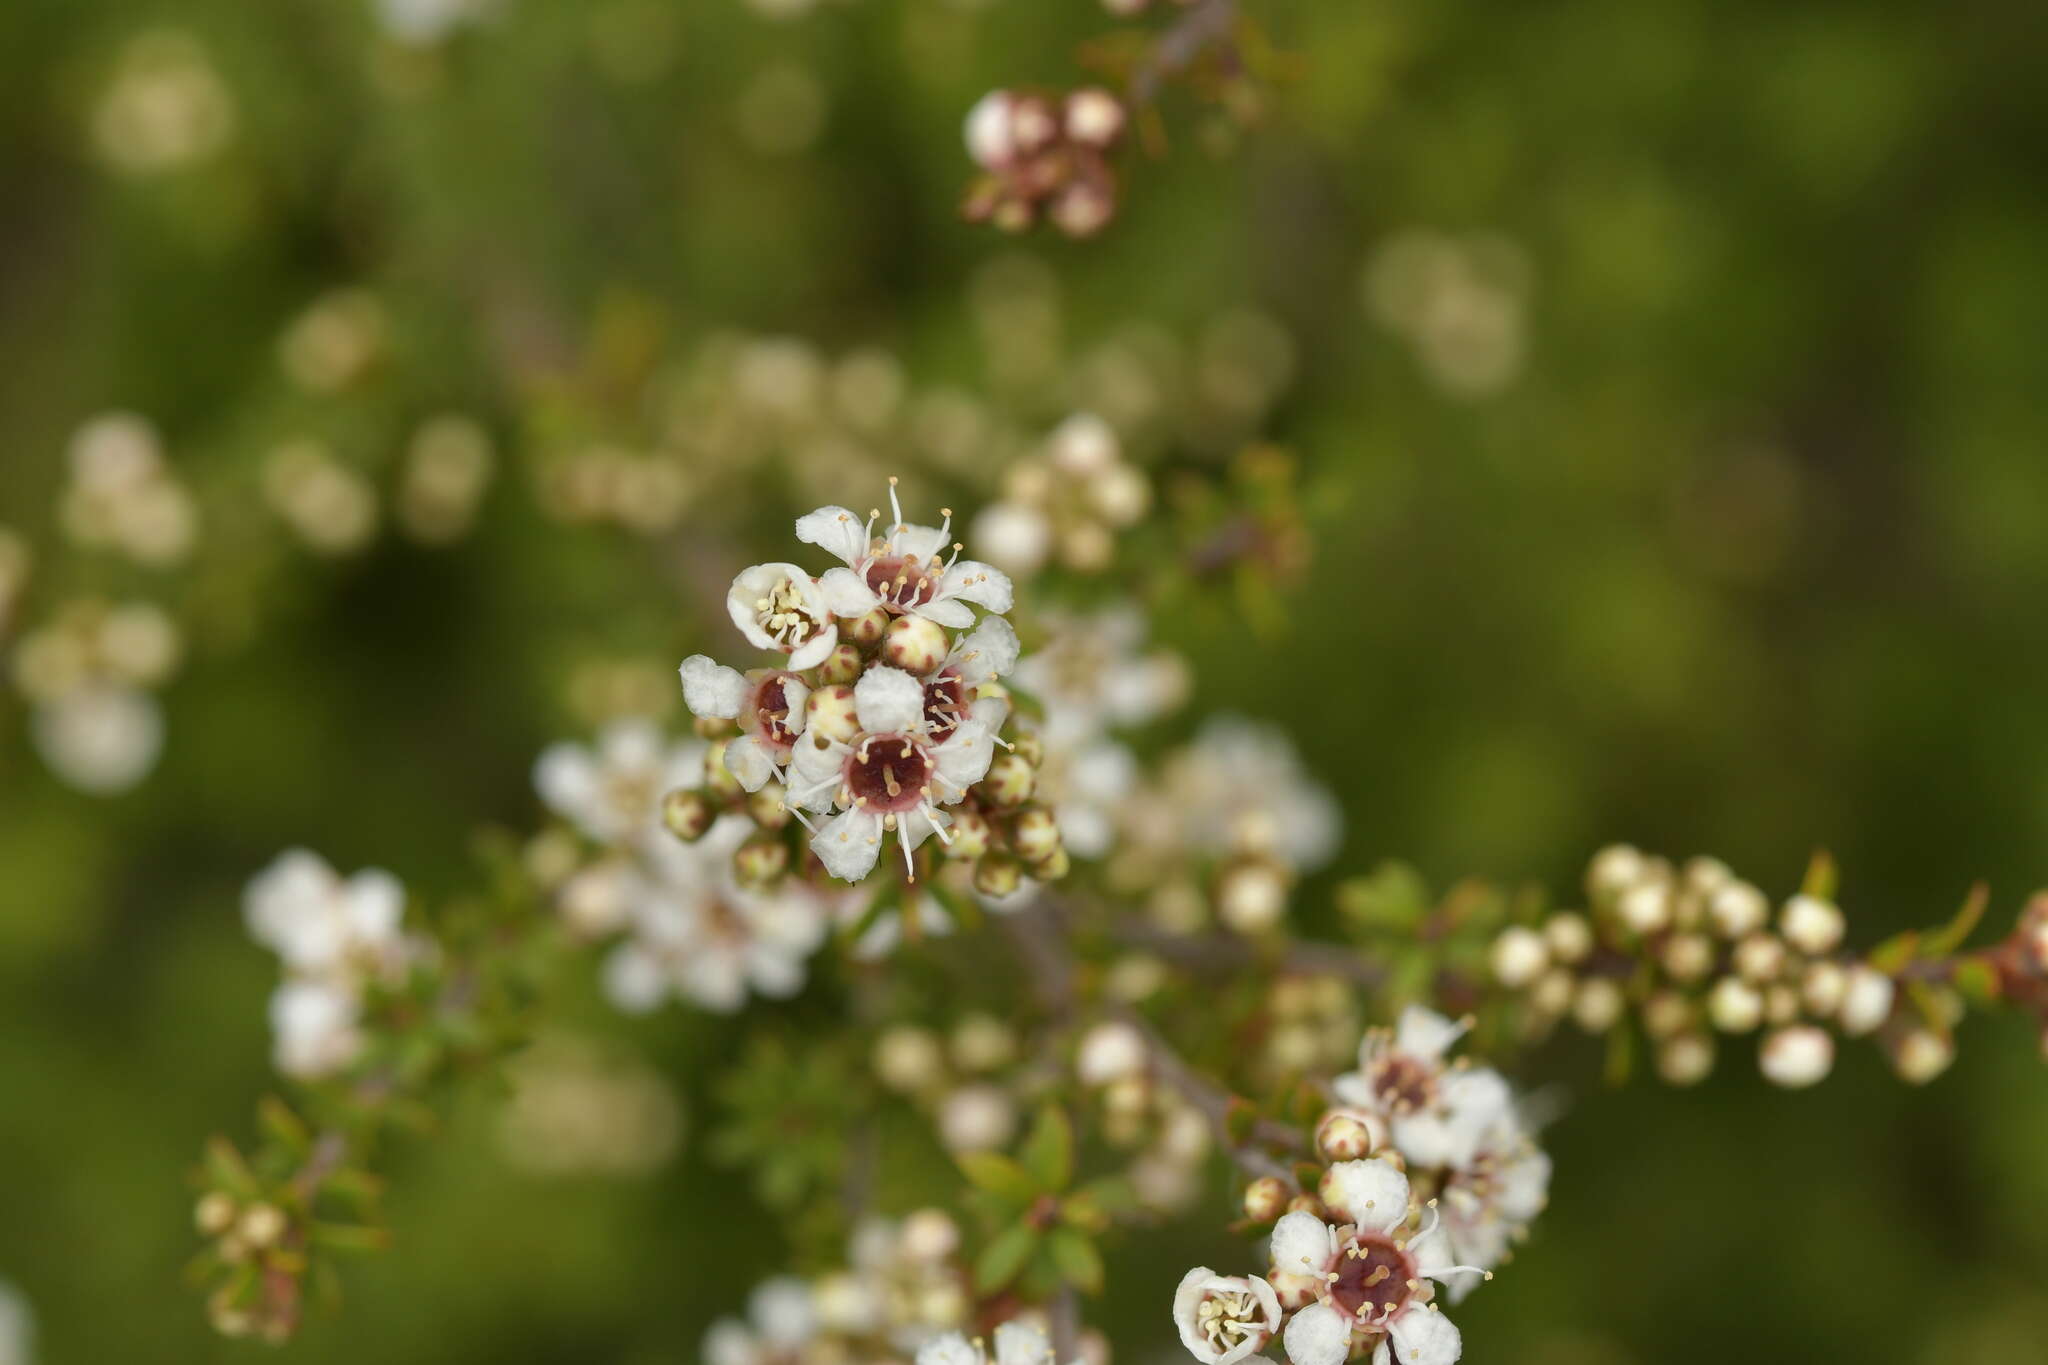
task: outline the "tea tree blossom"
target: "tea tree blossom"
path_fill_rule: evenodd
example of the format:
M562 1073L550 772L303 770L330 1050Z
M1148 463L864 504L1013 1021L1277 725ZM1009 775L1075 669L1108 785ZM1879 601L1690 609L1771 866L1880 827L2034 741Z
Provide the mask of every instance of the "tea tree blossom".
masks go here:
M659 798L667 791L695 780L704 763L705 745L696 741L670 745L651 721L628 719L614 722L604 730L593 747L564 741L546 748L535 763L534 786L547 806L595 842L612 845L647 838L658 832Z
M278 954L287 976L272 997L270 1011L277 1066L287 1074L305 1077L325 1075L348 1065L360 1049L359 1012L364 986L400 975L415 951L403 936L404 888L390 873L370 868L343 879L324 859L302 848L281 855L247 884L243 900L244 918L252 938Z
M1419 1006L1405 1008L1394 1031L1371 1030L1359 1048L1359 1069L1336 1078L1331 1087L1341 1101L1386 1118L1396 1147L1422 1165L1463 1165L1471 1160L1482 1137L1507 1109L1510 1101L1507 1083L1494 1071L1451 1064L1445 1055L1467 1027Z
M1051 1343L1044 1332L1030 1323L1014 1320L998 1324L993 1333L993 1350L980 1337L971 1340L957 1332L936 1337L918 1350L915 1365L1057 1365Z
M1230 1365L1262 1350L1280 1330L1282 1315L1280 1303L1271 1285L1262 1277L1224 1277L1205 1267L1195 1267L1182 1279L1175 1296L1172 1314L1183 1345L1203 1365Z
M818 1331L817 1315L809 1287L795 1277L781 1277L761 1283L749 1296L747 1318L720 1318L707 1330L699 1352L705 1365L792 1365Z

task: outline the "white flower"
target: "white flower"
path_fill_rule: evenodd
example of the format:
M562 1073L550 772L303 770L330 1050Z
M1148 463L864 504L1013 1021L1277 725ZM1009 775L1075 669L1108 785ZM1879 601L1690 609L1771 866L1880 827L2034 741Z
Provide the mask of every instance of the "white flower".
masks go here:
M1552 1163L1511 1115L1504 1115L1481 1139L1469 1164L1446 1171L1438 1194L1447 1256L1460 1262L1489 1269L1502 1263L1515 1243L1547 1203ZM1463 1277L1447 1285L1450 1301L1457 1303L1478 1284L1472 1277Z
M1314 1296L1288 1323L1283 1342L1293 1365L1341 1365L1350 1356L1354 1334L1384 1334L1374 1360L1397 1360L1403 1365L1448 1365L1458 1359L1461 1344L1455 1328L1434 1309L1426 1279L1449 1283L1451 1275L1484 1274L1479 1268L1451 1264L1439 1225L1431 1220L1411 1235L1405 1227L1417 1215L1406 1175L1386 1161L1366 1160L1337 1163L1327 1171L1322 1190L1333 1215L1350 1220L1334 1227L1310 1212L1289 1213L1277 1223L1270 1243L1275 1278L1288 1296Z
M1027 1322L1009 1321L995 1327L993 1355L978 1340L970 1341L958 1332L947 1333L931 1340L919 1349L916 1356L916 1365L1052 1365L1053 1355L1051 1344L1043 1331Z
M854 687L859 733L847 743L814 736L796 747L790 793L792 807L837 814L814 832L810 846L833 876L852 883L861 880L874 868L883 834L893 829L912 872L911 853L933 832L944 841L942 806L956 804L987 772L994 748L989 724L970 715L962 720L951 702L943 698L928 707L927 687L911 674L884 666L871 666Z
M328 1075L350 1064L360 1050L359 1003L352 987L330 981L288 980L275 989L269 1003L269 1016L273 1037L273 1062L283 1074L306 1079Z
M1332 1089L1343 1103L1387 1117L1394 1144L1409 1161L1422 1167L1469 1165L1488 1130L1511 1110L1512 1096L1503 1078L1487 1068L1452 1068L1444 1055L1467 1027L1419 1006L1408 1006L1393 1031L1371 1030L1360 1044L1358 1070L1334 1078Z
M159 704L149 693L120 686L84 686L36 706L30 729L37 749L49 769L70 786L92 795L114 795L131 789L153 770L164 744L164 722Z
M379 22L395 40L409 45L428 46L444 41L457 27L484 18L496 0L374 0L374 11Z
M727 595L728 614L747 640L758 648L789 654L789 667L798 671L821 664L837 644L837 628L818 582L797 565L775 562L752 566L736 577Z
M705 1365L768 1365L772 1362L793 1361L817 1333L818 1321L811 1291L800 1279L780 1277L763 1282L750 1295L747 1320L727 1317L714 1322L705 1335L700 1352Z
M1222 716L1207 723L1190 746L1169 758L1143 801L1126 802L1126 836L1181 856L1220 857L1236 852L1273 857L1297 873L1315 869L1334 855L1341 835L1341 815L1331 793L1309 777L1290 741L1275 727Z
M1181 703L1188 687L1185 663L1172 654L1144 649L1149 626L1141 609L1125 602L1087 614L1045 613L1048 643L1018 664L1015 681L1046 708L1045 736L1049 748L1089 739L1109 730L1142 725Z
M984 95L970 110L965 120L964 141L970 157L979 165L988 170L1000 169L1009 163L1014 154L1013 121L1013 98L1007 91L995 90Z
M721 816L700 840L689 845L673 839L650 841L626 890L629 936L606 961L604 982L617 1007L635 1013L652 1010L673 994L709 1010L728 1013L740 1009L749 994L786 999L804 986L807 960L825 940L828 912L818 895L800 882L786 881L767 891L741 887L733 877L732 854L753 827L742 815Z
M595 842L620 845L658 832L661 797L672 788L695 785L701 779L704 746L696 740L669 746L654 723L642 720L621 720L604 729L593 748L566 742L551 745L538 757L534 772L535 788L545 804Z
M1076 1075L1083 1085L1099 1086L1142 1073L1150 1059L1150 1051L1143 1036L1136 1027L1125 1021L1111 1020L1096 1025L1083 1036L1078 1046L1075 1062Z
M805 730L811 688L798 674L784 670L759 670L743 675L702 655L692 655L680 667L687 705L699 717L736 720L743 732L727 744L723 758L726 768L747 791L759 791L771 777L781 779L797 740Z
M879 511L864 521L843 506L825 506L797 520L796 533L800 540L824 548L848 567L831 569L819 580L832 613L847 618L862 616L879 606L894 614L915 615L949 628L967 627L975 621L969 602L999 614L1010 610L1013 589L1007 576L985 563L957 558L941 559L950 541L950 511L938 529L904 523L893 479L890 490L892 520L886 536L872 535Z
M405 897L402 885L390 873L369 868L343 880L325 860L303 848L286 851L248 883L243 900L245 922L253 938L279 955L288 971L299 976L347 980L368 971L386 971L405 951L401 931Z
M1182 1342L1193 1356L1207 1365L1231 1365L1263 1349L1281 1327L1281 1307L1272 1286L1262 1277L1221 1277L1207 1267L1195 1267L1182 1279L1175 1296L1173 1314Z

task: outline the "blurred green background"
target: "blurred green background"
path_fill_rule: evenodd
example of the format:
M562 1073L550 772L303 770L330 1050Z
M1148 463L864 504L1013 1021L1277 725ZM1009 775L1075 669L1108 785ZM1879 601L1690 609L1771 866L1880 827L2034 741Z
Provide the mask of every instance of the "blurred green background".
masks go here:
M1099 242L1011 241L959 224L961 113L992 85L1072 82L1076 43L1113 25L1090 0L833 0L780 20L733 0L512 0L430 45L397 41L356 0L12 0L0 9L0 517L43 550L37 593L145 591L177 608L192 656L165 696L171 738L159 770L133 794L99 801L58 785L28 746L19 698L0 692L0 1271L36 1304L47 1362L232 1360L261 1348L214 1341L177 1273L192 1244L183 1172L209 1131L239 1129L270 1078L262 1010L275 965L240 929L240 882L281 847L304 841L346 868L382 864L430 896L461 887L476 826L532 827L531 755L587 724L574 681L589 659L669 662L725 636L704 608L732 567L780 548L791 511L874 495L786 461L702 469L671 535L562 529L537 511L535 454L567 441L644 439L634 348L683 355L721 329L891 350L915 386L977 394L1002 430L1043 428L1075 400L1074 385L1008 373L1017 334L1073 357L1138 320L1196 339L1221 315L1253 308L1292 335L1293 377L1264 427L1298 454L1318 551L1277 632L1252 637L1227 600L1155 622L1195 665L1196 705L1285 717L1348 813L1347 866L1404 855L1440 882L1469 871L1574 889L1586 853L1609 839L1718 856L1782 895L1817 845L1836 853L1859 940L1943 918L1981 875L2005 917L2048 875L2048 98L2039 10L2027 3L1327 0L1256 4L1291 63L1260 127L1230 130L1177 108L1171 158L1138 167L1124 216ZM1861 1047L1815 1092L1767 1092L1737 1046L1700 1090L1600 1092L1590 1051L1559 1047L1525 1080L1568 1087L1552 1208L1517 1263L1458 1313L1472 1361L1567 1365L1708 1361L2036 1362L2048 1333L2048 1080L2026 1023L1969 1025L1953 1072L1910 1093ZM483 1098L396 1163L398 1249L354 1273L346 1313L285 1350L302 1361L691 1362L702 1326L781 1261L780 1234L702 1153L709 1073L737 1029L677 1011L629 1027L589 1002L575 1027L645 1054L679 1090L687 1117L681 1158L644 1181L537 1178L505 1163ZM502 464L475 534L445 550L390 539L335 563L284 553L255 526L209 523L215 554L175 586L57 552L52 513L70 432L110 407L145 413L204 500L252 488L267 445L311 425L378 477L420 417L455 408L491 428ZM140 168L103 111L136 34L171 26L190 41L232 112L188 161ZM277 336L315 298L341 285L373 288L389 314L391 357L376 382L345 400L297 391L279 375ZM1196 1244L1220 1267L1246 1256L1206 1222L1125 1243L1095 1320L1129 1360L1168 1359L1167 1301ZM1435 312L1402 292L1419 249L1480 279ZM1002 451L991 438L928 482L984 491Z

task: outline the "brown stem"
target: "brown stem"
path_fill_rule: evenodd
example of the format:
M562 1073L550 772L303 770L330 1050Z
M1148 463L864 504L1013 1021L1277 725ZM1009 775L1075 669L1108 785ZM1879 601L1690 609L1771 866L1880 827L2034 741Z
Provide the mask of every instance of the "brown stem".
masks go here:
M1228 35L1237 17L1237 0L1197 0L1174 24L1164 31L1132 75L1129 90L1130 101L1134 109L1152 102L1166 80L1188 68L1213 44L1222 42Z

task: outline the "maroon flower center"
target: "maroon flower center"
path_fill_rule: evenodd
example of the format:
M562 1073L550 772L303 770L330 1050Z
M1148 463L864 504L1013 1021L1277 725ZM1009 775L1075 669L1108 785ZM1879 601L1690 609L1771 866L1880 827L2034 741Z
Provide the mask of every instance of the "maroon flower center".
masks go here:
M1413 1259L1386 1234L1359 1232L1344 1244L1327 1293L1334 1304L1349 1316L1371 1322L1381 1322L1407 1303L1412 1294L1410 1282L1419 1278Z
M865 571L865 580L870 589L883 599L884 606L899 612L929 602L937 590L938 566L922 562L914 555L878 554L869 561Z
M968 714L967 690L964 681L956 674L947 669L926 682L924 689L924 716L928 733L937 741L945 740Z
M935 766L925 747L905 734L867 735L856 742L846 768L846 784L856 804L878 813L899 813L918 808L924 801Z
M748 728L763 742L786 754L794 745L797 735L789 726L790 710L785 687L786 675L777 673L763 679L756 687L748 708Z
M1371 1077L1374 1093L1387 1108L1395 1112L1416 1112L1428 1107L1436 1098L1436 1080L1431 1070L1415 1058L1396 1052L1380 1060L1373 1068Z

